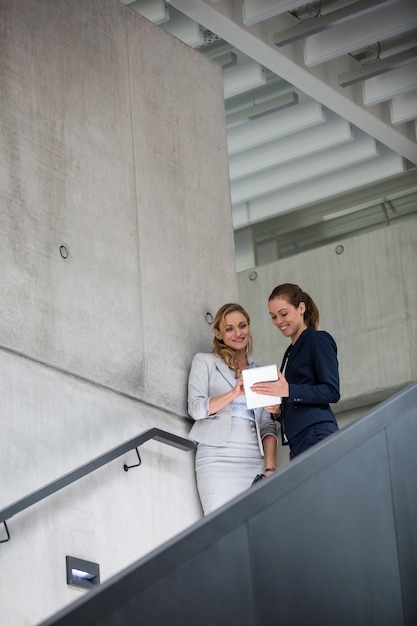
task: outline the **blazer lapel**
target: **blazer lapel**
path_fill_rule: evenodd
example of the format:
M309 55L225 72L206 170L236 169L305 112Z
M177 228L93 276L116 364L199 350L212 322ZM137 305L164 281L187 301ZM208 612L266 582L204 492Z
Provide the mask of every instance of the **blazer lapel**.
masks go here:
M303 332L292 347L292 348L289 354L288 360L288 364L293 361L293 360L302 347L305 341L314 329L311 327L306 328Z
M232 388L234 388L236 384L236 379L234 374L222 360L217 355L213 355L214 357L214 362L216 367L219 372L225 379L229 383Z

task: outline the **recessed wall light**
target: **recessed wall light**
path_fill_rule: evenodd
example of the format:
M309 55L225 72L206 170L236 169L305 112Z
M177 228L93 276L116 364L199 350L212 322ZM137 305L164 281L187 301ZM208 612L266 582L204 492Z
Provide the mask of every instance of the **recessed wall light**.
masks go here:
M67 584L70 586L74 586L86 589L90 589L100 583L100 579L99 564L88 561L71 556L66 556L66 562Z

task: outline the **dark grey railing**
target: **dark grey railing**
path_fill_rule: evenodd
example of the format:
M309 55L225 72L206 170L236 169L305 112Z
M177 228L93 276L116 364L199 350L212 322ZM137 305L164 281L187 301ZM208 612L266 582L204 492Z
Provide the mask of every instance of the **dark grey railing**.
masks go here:
M195 449L195 445L193 441L163 430L156 428L152 428L121 444L70 472L0 510L0 524L3 524L6 532L7 538L0 541L2 543L9 541L10 535L7 524L7 520L45 498L103 466L131 450L135 449L138 457L138 464L129 466L125 464L123 467L125 471L140 465L141 461L138 449L139 446L152 439L185 451L191 451Z

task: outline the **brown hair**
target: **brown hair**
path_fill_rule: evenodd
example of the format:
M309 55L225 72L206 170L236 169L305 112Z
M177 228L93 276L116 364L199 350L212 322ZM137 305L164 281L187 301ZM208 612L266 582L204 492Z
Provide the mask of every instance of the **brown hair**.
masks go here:
M305 302L305 311L303 317L306 324L316 329L319 329L319 312L318 308L311 297L298 286L297 284L285 283L274 288L268 299L268 302L278 297L283 298L290 304L296 308L298 308L301 302Z
M219 339L214 335L212 352L220 357L226 364L226 365L236 373L236 378L239 378L241 374L241 370L238 366L236 352L224 344L223 340ZM226 303L217 312L214 318L213 325L213 331L220 331L221 325L225 325L226 323L225 319L228 314L235 312L241 313L246 319L249 325L250 323L250 318L248 314L242 306L236 303ZM252 351L252 338L250 334L246 351L249 355Z

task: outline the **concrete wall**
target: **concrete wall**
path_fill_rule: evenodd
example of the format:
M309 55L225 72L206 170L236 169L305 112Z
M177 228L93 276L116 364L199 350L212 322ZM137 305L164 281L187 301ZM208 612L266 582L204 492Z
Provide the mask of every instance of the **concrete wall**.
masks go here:
M334 335L338 346L341 386L341 400L333 407L342 427L417 378L417 218L410 218L397 224L343 241L343 254L336 254L336 244L332 244L238 274L239 301L249 310L254 338L255 358L259 365L280 362L288 342L272 324L268 313L267 300L273 288L280 283L289 282L297 283L312 296L320 310L320 327ZM288 461L288 453L280 450L279 461L281 465Z
M12 0L0 0L0 267L0 428L2 436L0 507L5 506L152 426L186 436L190 425L186 417L186 384L190 360L196 351L209 348L212 333L205 316L226 301L237 297L221 70L198 53L151 24L117 0ZM102 581L200 518L201 512L195 487L192 455L151 441L141 449L142 466L125 474L122 462L136 462L135 454L115 462L9 521L11 541L0 544L0 604L3 626L33 625L83 593L66 586L65 555L70 555L100 563Z

